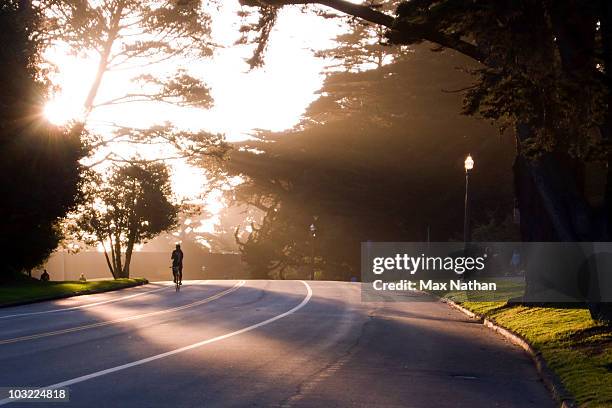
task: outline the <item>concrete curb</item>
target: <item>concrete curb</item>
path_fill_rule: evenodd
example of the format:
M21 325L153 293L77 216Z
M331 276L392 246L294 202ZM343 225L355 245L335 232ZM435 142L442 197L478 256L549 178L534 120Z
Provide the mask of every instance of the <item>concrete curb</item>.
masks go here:
M488 328L496 332L509 341L525 350L532 360L540 377L555 400L559 403L561 408L578 408L573 396L569 393L556 375L549 367L539 351L535 349L521 336L505 328L498 325L493 321L488 319L465 308L451 300L444 298L440 298L441 301L458 310L470 317L479 321Z
M87 290L65 294L26 300L0 304L0 309L43 302L46 301L56 300L68 298L78 296L116 291L128 288L145 285L149 283L149 281L145 279L144 281L140 282L135 282L128 285L117 288L112 288L101 290Z

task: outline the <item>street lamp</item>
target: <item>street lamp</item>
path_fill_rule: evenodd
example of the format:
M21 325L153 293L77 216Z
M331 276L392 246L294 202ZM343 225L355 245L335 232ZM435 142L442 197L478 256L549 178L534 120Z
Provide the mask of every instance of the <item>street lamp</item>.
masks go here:
M464 165L466 172L468 172L472 170L474 166L474 161L470 154L469 153L467 157L465 160Z
M315 259L315 252L314 247L317 228L316 228L314 222L310 225L309 229L311 236L311 280L315 280L315 269L314 265ZM316 222L317 217L315 216L314 218Z
M468 244L467 243L471 241L470 220L470 208L469 185L469 178L472 170L474 166L474 160L469 153L465 160L464 165L466 175L465 184L465 195L464 218L464 243Z

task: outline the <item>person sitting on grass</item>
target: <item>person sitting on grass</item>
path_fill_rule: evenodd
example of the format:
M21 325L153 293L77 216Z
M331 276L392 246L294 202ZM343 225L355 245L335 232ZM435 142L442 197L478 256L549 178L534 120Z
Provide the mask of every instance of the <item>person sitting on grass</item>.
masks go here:
M86 278L84 274L85 273L81 273L80 278L79 276L79 281L84 282L86 282Z
M47 282L49 281L50 277L46 269L44 269L44 270L40 277L40 281Z

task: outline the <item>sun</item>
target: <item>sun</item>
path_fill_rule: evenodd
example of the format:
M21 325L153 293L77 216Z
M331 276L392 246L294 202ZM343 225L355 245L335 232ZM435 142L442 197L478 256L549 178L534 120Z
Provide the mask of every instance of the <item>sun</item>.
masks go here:
M64 105L58 101L50 101L45 105L43 113L46 119L53 124L58 126L65 125L76 117L70 110L66 109Z

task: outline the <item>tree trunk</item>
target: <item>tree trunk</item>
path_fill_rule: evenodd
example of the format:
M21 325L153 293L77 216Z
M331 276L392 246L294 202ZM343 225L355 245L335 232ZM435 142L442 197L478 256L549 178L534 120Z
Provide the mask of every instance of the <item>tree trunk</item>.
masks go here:
M601 129L602 136L604 143L608 148L607 159L607 179L603 209L608 235L612 233L612 199L612 95L608 95L608 109L605 122ZM601 34L603 46L603 53L604 71L608 84L612 84L612 4L607 0L600 1L602 19L601 22Z
M522 184L523 189L535 188L538 194L534 196L539 203L532 215L526 207L527 212L521 221L521 233L534 227L522 224L534 222L536 217L541 219L540 224L548 224L548 233L542 234L529 230L523 237L528 241L555 241L580 242L609 241L611 228L608 215L612 206L610 202L612 195L612 172L608 166L607 188L604 209L597 211L589 205L582 190L584 175L579 166L584 166L583 162L573 161L566 157L548 155L535 164L524 161L522 167L524 172L530 175L532 184ZM610 60L610 23L612 14L607 0L597 3L571 0L566 2L548 1L546 5L559 54L562 71L568 79L584 80L591 77L596 80L599 74L594 61L597 15L602 15L601 23L601 33L604 45L604 58L607 78L612 78ZM602 309L599 297L600 291L596 269L587 268L581 271L574 271L577 275L573 281L557 273L549 282L563 282L567 285L572 285L583 291L583 300L587 301L593 317L612 320L612 313L607 316L605 310L612 311L608 306ZM608 97L608 117L601 129L603 140L609 147L612 113ZM527 207L526 192L518 192L520 206ZM518 132L519 140L523 140L529 132L522 129ZM544 208L544 213L538 213Z
M129 270L134 246L134 236L131 236L126 248L126 255L123 270L122 277L127 278L129 278L130 274Z
M280 280L284 280L286 279L285 276L285 272L286 266L284 266L280 268L279 272L279 276Z
M606 187L604 197L604 202L601 215L602 223L605 228L607 240L612 236L612 95L608 93L607 100L607 109L604 125L600 128L604 145L607 147L607 156L606 160L607 168L607 172ZM601 0L599 3L601 17L600 26L600 33L602 40L604 73L609 88L612 83L612 5L609 0ZM600 303L599 299L589 301L589 307L592 317L596 319L610 322L612 319L612 303ZM593 288L597 293L601 293L599 286L599 279L595 279L597 288Z
M123 275L122 261L121 256L121 244L119 238L120 237L115 237L114 246L114 268L116 272L117 277L121 278L125 277Z
M580 174L569 159L549 154L538 160L531 160L521 155L520 150L514 165L515 187L521 215L520 224L522 240L528 242L566 242L562 255L581 262L565 264L558 259L560 254L558 250L548 253L539 253L536 257L547 257L546 264L560 264L548 272L542 269L532 270L527 266L527 286L523 301L530 303L548 303L542 297L542 293L551 289L570 296L580 302L573 305L577 307L586 302L593 317L599 320L612 321L612 309L609 303L601 303L597 268L575 268L576 264L588 265L593 258L589 259L585 245L571 245L572 242L582 242L609 241L608 231L587 202L579 187L580 182L577 178ZM524 126L517 130L518 135L524 137L528 132L528 127ZM552 299L551 303L557 303L559 299Z
M116 274L110 259L107 251L106 248L103 243L102 244L104 248L104 254L107 265L114 279L117 279L118 277Z
M130 274L129 270L133 248L132 247L128 247L126 251L126 256L125 261L123 267L122 277L127 278L129 278Z
M119 26L125 3L124 1L120 1L114 13L111 18L108 36L100 53L100 59L94 80L91 86L85 101L84 104L85 115L88 116L91 112L94 106L94 102L96 98L104 76L107 70L113 46L117 38L119 31Z

